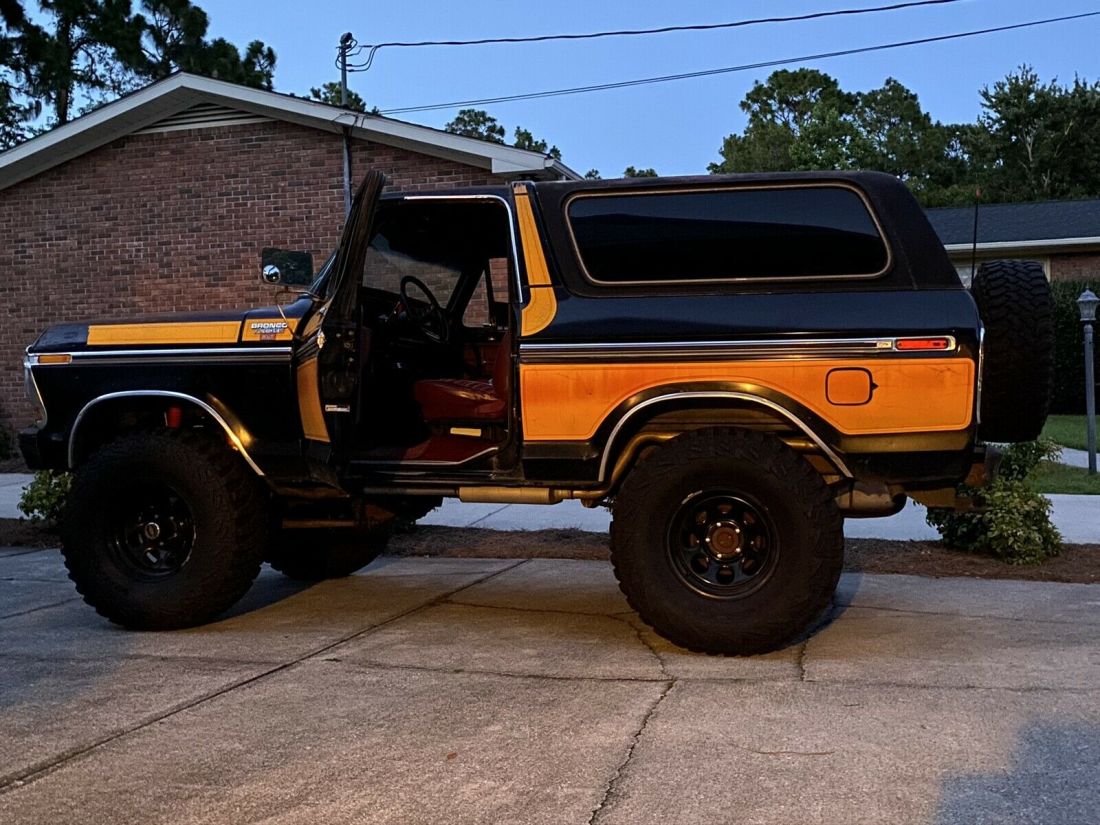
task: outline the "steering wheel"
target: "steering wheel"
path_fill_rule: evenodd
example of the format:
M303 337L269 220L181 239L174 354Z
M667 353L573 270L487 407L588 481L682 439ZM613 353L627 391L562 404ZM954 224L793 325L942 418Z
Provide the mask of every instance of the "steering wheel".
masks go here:
M427 286L419 279L414 276L406 275L400 280L400 297L408 318L419 327L421 333L429 340L435 343L445 343L449 336L449 327L446 316L437 299ZM411 302L408 295L408 289L410 285L415 287L424 295L428 302L428 307L424 309Z

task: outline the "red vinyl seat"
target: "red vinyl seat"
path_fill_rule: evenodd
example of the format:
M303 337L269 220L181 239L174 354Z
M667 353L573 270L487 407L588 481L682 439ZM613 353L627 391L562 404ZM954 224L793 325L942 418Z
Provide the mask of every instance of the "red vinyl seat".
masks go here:
M511 374L511 333L507 332L500 341L496 354L491 381L464 379L433 379L417 381L414 386L414 396L421 408L423 419L429 423L452 421L503 421L506 417Z

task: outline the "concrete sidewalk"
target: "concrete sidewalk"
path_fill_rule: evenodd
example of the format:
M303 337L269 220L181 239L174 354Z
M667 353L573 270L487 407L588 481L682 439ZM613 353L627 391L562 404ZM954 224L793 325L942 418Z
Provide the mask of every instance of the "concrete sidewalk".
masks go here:
M1077 450L1069 448L1063 448L1059 459L1059 463L1080 468L1087 468L1089 453L1084 450Z
M32 474L0 473L0 518L20 518L24 517L23 513L17 508L25 488L33 478Z
M611 514L605 508L587 509L577 501L568 501L552 506L531 505L465 504L450 499L419 522L428 525L481 528L498 530L577 529L593 532L607 532ZM926 507L910 502L898 515L886 518L845 520L845 535L849 538L869 538L899 540L938 540L941 536L925 521ZM1100 496L1066 495L1050 495L1053 506L1053 521L1068 543L1100 543Z
M578 529L593 532L607 532L611 516L605 508L587 509L577 501L569 501L553 506L527 505L465 504L448 498L442 506L421 520L422 524L441 526L474 527L499 530ZM939 534L925 522L925 507L911 503L902 512L890 518L854 519L846 521L845 533L848 538L870 538L900 540L938 540ZM1053 520L1068 543L1100 543L1100 496L1050 495L1054 505ZM0 518L23 518L17 507L23 488L33 476L14 474L0 474Z
M0 551L0 823L401 823L882 823L1083 823L1096 821L1100 788L1100 586L845 575L832 613L809 639L767 656L733 659L687 654L652 634L628 609L605 562L381 559L359 575L306 588L266 571L229 619L187 632L147 634L116 630L78 600L54 551Z

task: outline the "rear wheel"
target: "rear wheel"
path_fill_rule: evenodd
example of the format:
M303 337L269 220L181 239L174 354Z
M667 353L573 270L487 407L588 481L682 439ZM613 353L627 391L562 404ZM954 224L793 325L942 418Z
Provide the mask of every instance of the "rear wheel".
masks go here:
M239 600L258 573L266 545L268 517L265 500L254 478L225 446L193 431L152 431L128 436L99 449L76 473L62 522L62 550L69 574L85 600L102 615L119 624L132 628L167 629L190 626L209 621Z
M622 591L643 619L668 639L691 650L729 654L760 653L780 646L805 628L826 607L837 584L843 560L843 521L827 486L806 461L772 436L737 430L707 430L688 433L662 445L631 472L616 499L611 534L612 560Z

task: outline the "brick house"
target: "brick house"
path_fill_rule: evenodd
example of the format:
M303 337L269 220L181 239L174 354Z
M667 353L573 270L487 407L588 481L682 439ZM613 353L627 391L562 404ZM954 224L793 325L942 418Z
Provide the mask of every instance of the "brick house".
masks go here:
M393 189L422 190L501 183L509 180L577 178L575 171L544 155L284 95L180 73L142 89L0 155L0 275L5 283L0 334L0 426L18 429L32 421L36 410L23 396L22 351L48 325L59 321L271 303L271 295L257 282L262 247L309 251L318 265L336 244L343 221L343 129L351 131L352 182L372 168L385 172Z
M977 261L1002 258L1021 258L1040 261L1051 280L1093 280L1100 284L1100 199L981 205L978 211ZM970 207L928 209L927 214L964 282L969 283L974 247L974 209Z

